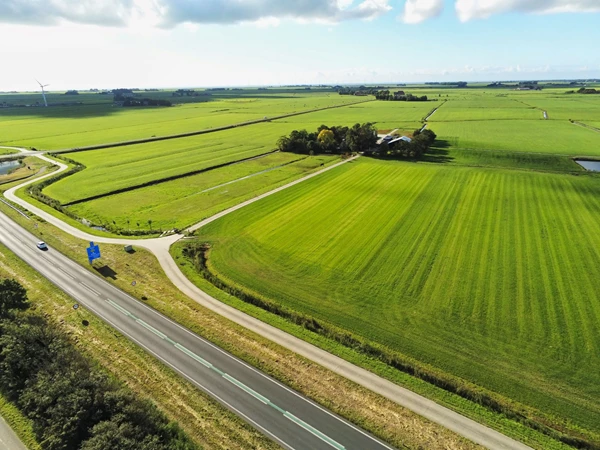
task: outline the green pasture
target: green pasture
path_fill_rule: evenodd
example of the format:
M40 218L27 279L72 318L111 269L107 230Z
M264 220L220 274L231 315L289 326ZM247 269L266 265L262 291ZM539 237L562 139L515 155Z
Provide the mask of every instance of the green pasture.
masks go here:
M373 122L379 130L389 130L398 128L412 131L416 128L420 128L420 122L434 108L441 104L437 102L403 102L381 101L372 101L357 105L353 105L338 109L317 112L305 115L281 119L277 121L292 124L299 128L305 128L310 131L316 130L320 125L325 124L330 126L337 125L350 126L358 123Z
M142 230L150 229L148 221L152 220L152 228L165 230L175 228L184 228L229 207L284 184L338 160L336 156L314 156L310 157L285 153L276 153L265 157L164 183L75 205L69 208L75 214L96 224L111 224L123 229Z
M537 120L501 120L444 122L438 121L437 112L429 121L430 128L436 132L441 143L452 147L485 150L502 150L522 152L532 152L571 155L600 155L600 133L574 125L567 121Z
M429 162L438 164L461 165L476 167L508 168L513 169L568 173L582 173L586 171L570 157L561 155L541 153L485 150L450 148L433 146L423 160L425 162Z
M167 177L179 175L225 163L255 156L275 149L277 138L290 131L287 124L262 123L255 125L202 135L165 141L67 154L67 156L85 165L86 169L49 186L43 192L64 203L101 194Z
M189 103L166 107L116 107L112 105L112 95L110 103L64 107L32 108L0 108L0 145L15 145L53 150L101 144L202 130L297 112L356 102L366 99L329 93L287 93L289 94L218 97L196 103ZM177 103L179 97L171 99Z
M437 110L429 120L433 122L450 122L473 121L498 120L543 120L543 112L537 109L524 107L519 107L515 102L515 108L491 108L486 106L485 102L481 102L479 106L475 107L457 107L451 104L454 102L449 101Z
M574 176L511 170L471 168L360 159L230 214L198 231L199 238L212 244L209 262L211 270L233 283L325 323L329 323L476 384L532 408L554 421L580 430L594 441L600 436L600 290L596 289L600 273L600 236L597 231L600 214L600 178L591 176Z
M524 98L523 101L530 105L547 111L549 120L572 120L585 122L587 121L600 120L600 95L562 94L564 95L552 97L548 96L530 97Z

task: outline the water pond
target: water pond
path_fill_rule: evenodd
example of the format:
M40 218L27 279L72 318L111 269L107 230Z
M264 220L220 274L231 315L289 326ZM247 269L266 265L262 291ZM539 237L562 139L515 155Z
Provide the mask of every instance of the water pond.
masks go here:
M18 160L12 160L8 161L0 161L0 175L4 175L8 174L11 170L16 168L20 166L20 161Z
M575 160L575 162L585 168L586 170L591 171L596 171L600 172L600 161L580 160Z

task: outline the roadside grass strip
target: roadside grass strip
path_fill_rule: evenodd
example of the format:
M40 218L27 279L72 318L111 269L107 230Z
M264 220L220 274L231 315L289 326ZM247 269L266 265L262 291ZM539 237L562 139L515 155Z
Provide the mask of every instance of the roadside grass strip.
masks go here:
M248 386L216 367L211 363L185 347L169 338L168 336L135 316L112 300L108 300L109 304L119 311L132 319L146 329L170 343L176 348L191 358L208 368L218 373L221 377L264 404L269 406L281 413L285 417L293 422L302 428L338 450L345 450L345 447L323 433L314 427L300 419L291 413L282 409L270 401L269 399Z

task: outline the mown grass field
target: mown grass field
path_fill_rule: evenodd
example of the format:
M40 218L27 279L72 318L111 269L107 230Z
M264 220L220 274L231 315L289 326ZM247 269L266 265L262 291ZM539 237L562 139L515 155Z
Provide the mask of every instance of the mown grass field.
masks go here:
M588 129L576 126L566 121L539 120L535 121L521 120L502 120L437 122L437 112L430 120L430 126L437 134L439 140L446 141L451 147L472 149L545 153L577 156L582 155L596 156L600 154L600 134Z
M350 106L306 114L292 118L248 126L185 138L67 154L71 158L85 165L87 169L52 185L45 189L45 194L66 203L163 178L182 174L212 166L253 156L273 150L279 137L295 129L307 129L313 131L323 123L349 125L361 121L374 121L380 128L387 129L403 127L411 131L420 126L419 120L437 103L433 102L407 104L403 102L369 102L360 105ZM348 101L349 96L338 96Z
M285 153L277 153L258 159L163 183L74 205L68 208L75 214L96 224L111 224L123 229L146 230L150 227L148 220L152 221L152 228L164 230L189 226L213 214L321 168L320 166L339 161L339 157L329 156L314 156L310 157Z
M596 231L600 216L600 179L523 171L468 168L362 159L233 213L199 231L200 239L212 242L209 267L225 279L297 311L335 325L533 408L555 422L582 430L592 441L600 439L600 330L600 292L596 287L600 272L600 236Z
M45 193L65 203L167 177L179 175L225 163L255 156L275 150L277 138L289 130L285 124L264 123L220 132L172 140L67 154L67 156L85 165L87 169L54 184L45 189Z
M421 126L421 121L432 109L441 104L441 102L391 102L373 101L334 110L321 111L301 116L297 116L279 120L276 122L283 122L304 127L310 130L316 130L321 124L350 126L356 123L373 122L379 130L390 130L396 128L406 129L412 131Z
M197 103L189 103L168 107L114 107L110 96L111 103L106 103L105 96L100 96L105 103L97 104L87 104L69 107L29 108L12 108L0 109L0 144L27 146L52 150L86 146L195 131L291 113L356 102L364 99L346 96L340 96L334 93L299 93L291 92L287 94L273 95L266 94L225 98L202 99ZM170 98L174 103L180 98Z

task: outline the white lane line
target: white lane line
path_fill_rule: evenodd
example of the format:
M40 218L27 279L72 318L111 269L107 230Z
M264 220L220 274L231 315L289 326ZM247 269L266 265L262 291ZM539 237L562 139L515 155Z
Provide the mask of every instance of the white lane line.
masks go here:
M271 403L269 399L260 394L236 379L225 373L222 378L224 378L232 383L249 394L263 403L267 405Z
M150 331L154 334L160 337L164 340L166 340L167 336L163 333L148 324L142 320L140 319L136 319L135 321L142 326Z
M114 308L118 310L125 315L129 317L135 318L130 312L123 308L112 300L108 299L108 303L111 304Z
M193 352L189 350L185 347L178 343L175 346L175 347L190 357L199 362L208 368L212 368L213 366L212 364L201 357L197 355Z
M338 450L345 450L345 447L339 443L305 422L292 414L286 411L284 414L284 416L296 424L309 432L328 444Z
M89 286L85 283L84 282L80 282L80 286L81 284L82 286L96 295L100 297L102 295L99 292Z
M68 272L63 269L59 267L57 267L58 270L62 272L67 276L72 279L75 279L75 277Z

